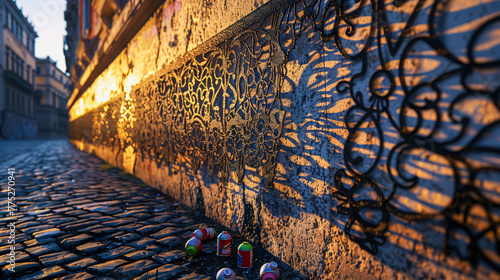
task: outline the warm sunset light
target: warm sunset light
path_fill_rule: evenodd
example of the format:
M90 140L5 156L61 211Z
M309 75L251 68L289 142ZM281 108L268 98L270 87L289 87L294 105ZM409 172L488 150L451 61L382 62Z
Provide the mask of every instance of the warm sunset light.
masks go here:
M459 0L351 1L321 0L162 0L43 0L26 9L28 20L17 3L30 0L7 0L0 3L0 18L5 19L3 32L4 56L0 56L0 140L6 173L0 179L7 209L0 213L5 226L0 232L1 279L203 279L301 280L306 279L500 279L500 0L474 1ZM35 58L35 38L46 44L49 24L63 17L66 22L63 51L68 73L61 72L52 57Z

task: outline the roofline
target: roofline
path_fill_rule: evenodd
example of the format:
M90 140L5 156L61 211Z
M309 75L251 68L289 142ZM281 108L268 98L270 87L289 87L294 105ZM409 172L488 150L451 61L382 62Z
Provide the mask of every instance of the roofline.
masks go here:
M38 36L37 32L35 30L33 25L29 22L27 18L21 11L17 4L14 0L7 0L6 2L15 10L19 17L20 16L22 18L30 29L29 31L31 31L35 36L36 39Z
M39 62L48 62L54 66L60 73L69 78L70 78L67 74L57 67L56 63L57 62L53 60L48 56L45 58L41 58L35 57L36 61L36 65ZM70 80L71 82L71 79Z

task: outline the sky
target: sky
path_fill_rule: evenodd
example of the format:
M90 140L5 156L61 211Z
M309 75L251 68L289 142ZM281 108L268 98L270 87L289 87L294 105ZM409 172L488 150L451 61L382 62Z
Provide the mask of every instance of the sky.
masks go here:
M66 34L66 23L64 19L64 12L66 9L66 0L17 0L16 3L21 8L23 13L33 25L38 36L35 41L35 57L44 58L48 56L53 60L57 62L57 67L64 72L66 71L66 67L63 49L64 43L64 37Z

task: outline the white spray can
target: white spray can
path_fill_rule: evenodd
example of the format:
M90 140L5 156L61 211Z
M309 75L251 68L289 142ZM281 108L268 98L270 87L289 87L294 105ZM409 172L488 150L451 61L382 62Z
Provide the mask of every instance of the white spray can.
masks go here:
M216 280L236 280L236 274L232 269L228 268L223 268L217 273Z

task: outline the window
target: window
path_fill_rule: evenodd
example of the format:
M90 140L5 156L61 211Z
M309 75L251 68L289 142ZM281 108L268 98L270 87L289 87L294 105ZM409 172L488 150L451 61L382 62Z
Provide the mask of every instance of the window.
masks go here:
M13 60L15 61L14 66L14 71L17 75L19 72L19 59L17 55L14 55L15 59Z
M19 40L20 39L22 42L22 28L20 24L18 22L17 25L17 30L16 34Z
M6 102L7 106L10 106L11 100L10 90L7 88L6 93Z
M14 63L13 68L14 66L14 71L17 75L18 74L19 68L19 60L17 55L15 53L14 56Z
M11 52L11 63L10 70L15 72L16 66L15 67L16 63L15 56L16 56L14 52Z
M46 105L47 101L47 99L46 101L47 97L46 93L43 93L42 96L41 101L41 105Z
M41 66L37 66L37 70L35 71L37 71L37 75L42 75L42 67Z
M10 69L9 58L10 60L10 54L11 52L9 47L6 47L5 62L6 66L5 66L7 71L8 70Z
M6 26L10 29L12 29L11 20L12 20L12 16L10 12L7 12L6 22Z
M83 34L80 35L84 38L85 38L90 35L91 31L91 8L90 1L88 0L84 0L83 3Z
M31 70L30 72L31 68L30 65L27 65L26 77L26 81L27 79L28 83L32 83L30 82Z
M26 32L27 31L22 30L22 42L27 48L28 46L28 36Z

